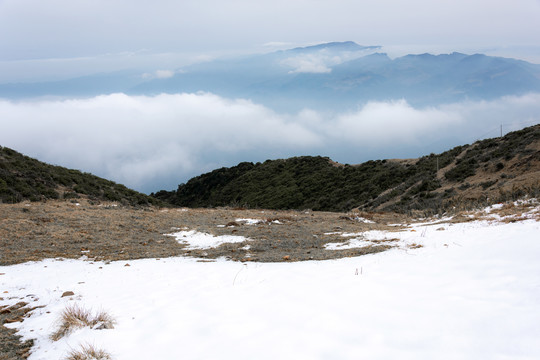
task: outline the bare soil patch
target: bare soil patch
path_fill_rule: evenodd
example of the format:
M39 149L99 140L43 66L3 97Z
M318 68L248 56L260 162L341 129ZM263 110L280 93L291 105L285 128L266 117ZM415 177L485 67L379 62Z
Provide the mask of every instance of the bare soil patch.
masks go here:
M12 306L0 306L0 360L12 360L27 359L30 354L30 350L33 345L33 340L29 340L24 342L20 341L20 336L17 336L15 330L4 327L5 324L24 321L25 315L34 309L28 307L26 302L22 301ZM8 296L8 294L0 294L0 296Z
M76 203L67 201L52 201L36 203L0 204L0 265L8 265L48 258L79 258L83 256L89 259L108 261L147 258L159 258L182 255L212 259L222 257L237 261L260 261L264 262L332 259L382 251L388 246L380 246L351 250L325 250L324 245L330 242L341 242L345 240L337 232L357 232L390 229L386 224L407 221L403 216L383 213L367 215L373 223L365 223L354 214L301 211L284 211L241 209L173 209L149 207L141 208L124 207L113 203L94 204L85 200ZM247 237L249 241L239 243L223 244L216 248L200 250L191 250L168 235L183 229L218 235L235 235ZM260 221L253 225L238 219L251 219Z

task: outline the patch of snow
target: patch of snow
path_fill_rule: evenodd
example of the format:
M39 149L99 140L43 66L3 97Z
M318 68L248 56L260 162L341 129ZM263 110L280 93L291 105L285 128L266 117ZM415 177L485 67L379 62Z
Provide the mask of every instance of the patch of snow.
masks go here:
M370 220L363 217L358 216L354 219L356 220L363 223L375 223L375 222Z
M448 217L443 217L439 219L434 219L432 220L419 223L415 223L411 225L413 226L419 226L434 225L438 224L445 223L453 219L453 217L451 216L446 216Z
M266 220L259 219L241 218L237 219L235 221L240 223L244 223L247 225L253 225L258 224L265 221Z
M188 231L182 231L175 233L169 235L174 236L179 243L188 244L187 250L188 249L192 250L197 249L206 249L213 248L225 243L235 243L247 241L248 239L242 236L230 235L215 236L210 234L198 232L194 230L190 230Z
M491 212L494 210L498 210L502 208L503 208L504 204L502 203L498 203L500 204L495 204L485 208L484 211L484 212L489 214Z
M341 236L344 237L355 237L352 239L350 239L342 243L329 243L325 244L325 249L330 250L343 250L348 249L359 248L376 245L380 245L380 242L391 242L393 239L400 240L393 235L399 233L391 233L384 231L372 230L358 233L342 233ZM392 235L392 238L388 236Z
M356 238L358 239L351 239L343 243L328 243L324 245L325 249L330 250L342 250L372 246L373 244L372 242L364 239Z
M284 224L278 220L274 220L270 222L267 221L269 220L263 219L259 219L243 218L239 218L235 220L235 221L239 223L243 223L247 225L254 225L262 223L275 224L280 224L278 225Z
M364 234L364 232L360 232L358 233L341 233L341 235L339 236L346 237L351 237L360 236Z

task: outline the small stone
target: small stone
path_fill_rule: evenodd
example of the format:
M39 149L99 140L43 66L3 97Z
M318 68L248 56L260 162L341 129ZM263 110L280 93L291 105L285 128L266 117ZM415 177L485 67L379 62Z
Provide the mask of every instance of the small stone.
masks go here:
M73 296L74 294L74 292L72 291L65 291L62 295L61 297Z
M290 260L290 256L288 255L284 256L283 255L283 260L287 261Z
M21 317L19 317L12 319L7 319L3 321L6 323L13 323L18 322L22 322L25 320Z
M132 266L128 263L127 263L123 266L125 267L129 267Z

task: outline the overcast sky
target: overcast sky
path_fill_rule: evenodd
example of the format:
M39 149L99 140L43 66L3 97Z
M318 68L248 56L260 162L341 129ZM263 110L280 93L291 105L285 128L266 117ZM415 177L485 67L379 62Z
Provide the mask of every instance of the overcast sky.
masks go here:
M491 0L379 0L373 1L339 0L144 0L0 0L0 81L4 81L8 72L12 81L25 77L28 71L34 79L42 77L48 72L55 74L77 70L86 72L116 70L126 67L171 68L209 56L266 51L274 49L271 45L294 46L331 41L351 40L363 45L382 45L390 52L402 53L415 52L479 52L525 58L540 63L540 0L495 1Z
M508 56L540 63L540 0L489 1L485 0L383 0L369 1L347 0L153 0L0 0L0 82L38 81L133 68L152 74L167 74L183 65L213 57L260 52L331 41L353 41L363 45L379 45L393 56L422 52L445 53L456 51ZM540 94L500 99L493 102L469 102L417 109L402 101L369 103L353 112L324 114L308 109L295 114L282 114L247 99L226 99L215 95L198 93L147 97L118 94L82 99L45 99L16 101L0 100L0 144L50 163L88 171L146 192L175 188L177 184L203 172L242 161L263 161L267 159L300 155L325 155L341 162L357 163L371 159L411 157L440 151L487 136L498 136L501 124L509 131L540 122Z

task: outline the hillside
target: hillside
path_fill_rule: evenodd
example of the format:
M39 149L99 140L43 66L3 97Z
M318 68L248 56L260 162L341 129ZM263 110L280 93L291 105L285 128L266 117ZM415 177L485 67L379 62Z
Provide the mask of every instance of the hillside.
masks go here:
M130 189L126 187L90 174L58 166L53 166L23 155L12 149L0 146L0 203L16 203L25 200L37 201L49 199L64 199L84 197L95 200L116 201L131 205L146 205L160 203L156 199Z
M327 211L346 211L356 208L361 210L406 212L413 210L421 210L430 213L443 211L450 208L466 208L527 195L538 196L540 188L540 125L536 125L501 137L479 141L471 145L463 145L439 154L431 154L418 159L369 161L358 165L345 165L336 163L325 157L298 157L281 160L268 160L263 163L251 163L245 162L230 168L221 168L194 178L179 186L176 191L161 191L152 195L161 200L180 206L196 207L241 206L276 209L307 209Z

